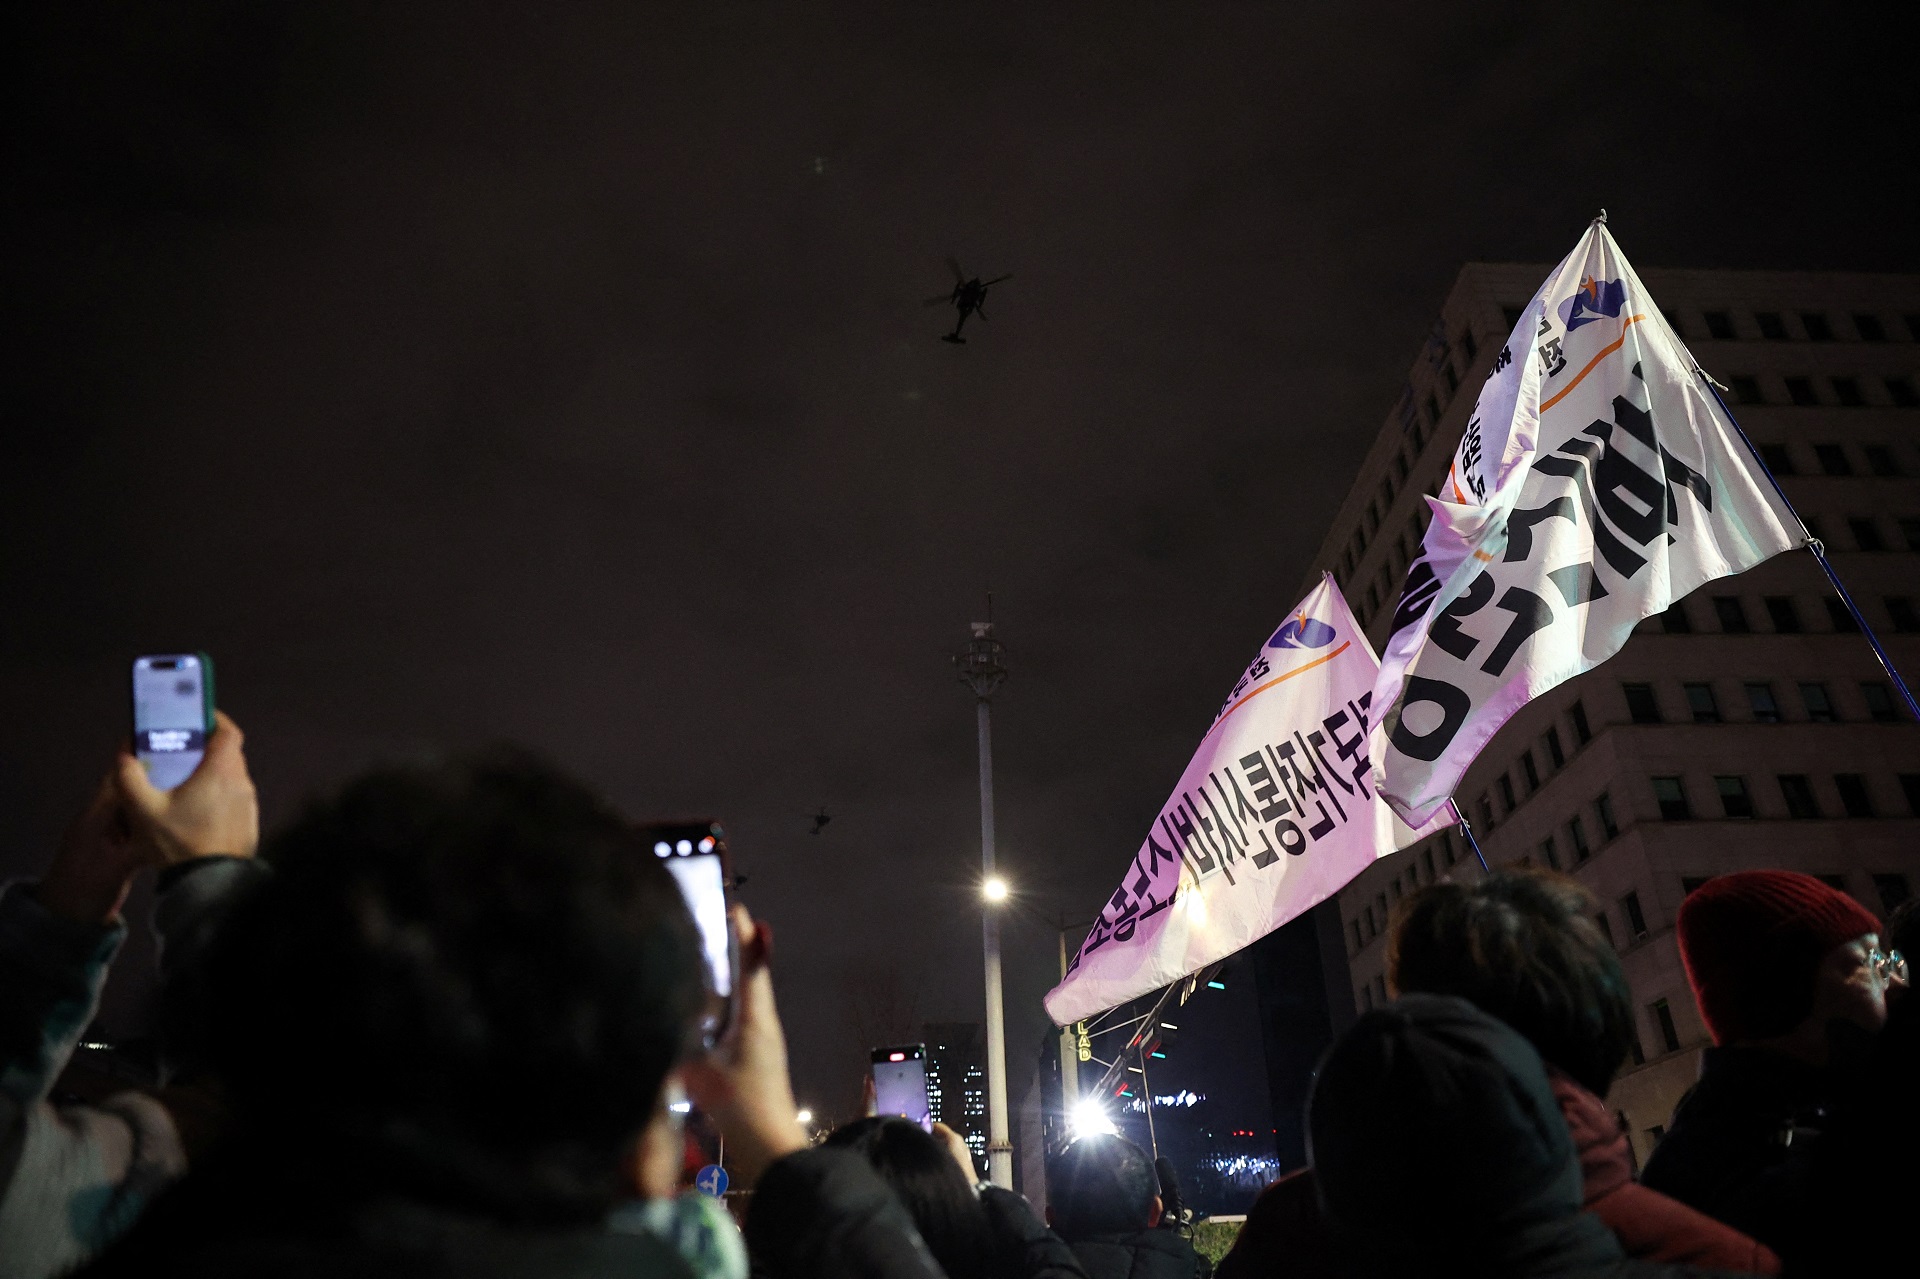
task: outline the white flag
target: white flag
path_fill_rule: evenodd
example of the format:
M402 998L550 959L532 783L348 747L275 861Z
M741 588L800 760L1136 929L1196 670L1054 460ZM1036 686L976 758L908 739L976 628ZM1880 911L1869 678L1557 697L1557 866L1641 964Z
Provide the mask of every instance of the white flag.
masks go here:
M1377 857L1394 851L1451 822L1450 812L1416 834L1396 818L1374 791L1368 749L1372 690L1379 667L1374 652L1331 578L1324 578L1270 638L1239 679L1058 987L1044 999L1048 1014L1061 1026L1108 1009L1222 960L1339 891Z
M1601 663L1624 645L1634 626L1710 580L1734 574L1805 541L1805 531L1757 465L1698 369L1603 225L1596 222L1535 295L1487 378L1439 496L1428 500L1434 515L1395 611L1375 695L1377 786L1400 815L1418 823L1444 805L1472 760L1496 731L1531 698Z

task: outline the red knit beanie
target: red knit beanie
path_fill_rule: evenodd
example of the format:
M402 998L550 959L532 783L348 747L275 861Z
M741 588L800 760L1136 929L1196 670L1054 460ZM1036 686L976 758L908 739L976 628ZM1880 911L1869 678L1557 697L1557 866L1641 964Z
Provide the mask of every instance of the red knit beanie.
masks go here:
M1811 1012L1819 963L1834 947L1880 928L1878 920L1846 894L1805 873L1758 869L1715 877L1687 897L1679 910L1677 925L1679 947L1696 1002L1716 1044L1774 1037L1790 1031Z

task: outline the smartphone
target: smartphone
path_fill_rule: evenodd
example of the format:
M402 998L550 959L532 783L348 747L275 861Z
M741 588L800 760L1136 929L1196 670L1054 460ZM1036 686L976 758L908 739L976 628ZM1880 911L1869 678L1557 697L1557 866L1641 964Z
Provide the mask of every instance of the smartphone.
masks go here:
M700 935L710 996L702 1020L702 1037L710 1047L731 1023L738 994L738 944L730 919L732 877L723 828L717 821L656 824L643 828L644 840L677 881Z
M906 1117L927 1131L931 1130L932 1120L926 1071L926 1052L924 1043L874 1048L870 1055L875 1097L876 1114L883 1116L897 1115Z
M169 791L188 779L204 757L206 741L214 726L214 683L212 662L206 653L145 655L135 658L132 668L133 739L136 757L141 761L154 787Z

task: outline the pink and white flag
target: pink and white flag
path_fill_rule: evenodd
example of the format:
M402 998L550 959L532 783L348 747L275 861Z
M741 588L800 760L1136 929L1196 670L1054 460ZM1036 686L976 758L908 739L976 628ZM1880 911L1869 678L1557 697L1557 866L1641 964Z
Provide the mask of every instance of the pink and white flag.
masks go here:
M1372 692L1379 667L1375 654L1332 579L1326 576L1267 641L1229 693L1195 754L1070 965L1066 978L1043 1001L1052 1020L1064 1026L1176 981L1231 955L1334 894L1374 860L1452 822L1450 810L1417 832L1399 820L1374 791L1369 744Z

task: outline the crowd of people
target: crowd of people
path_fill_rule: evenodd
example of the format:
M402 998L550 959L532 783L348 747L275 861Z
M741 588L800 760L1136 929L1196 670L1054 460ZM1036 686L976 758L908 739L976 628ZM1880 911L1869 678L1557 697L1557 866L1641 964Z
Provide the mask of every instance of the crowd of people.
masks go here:
M628 821L582 784L515 751L370 771L308 809L260 850L258 807L239 728L222 714L193 777L163 792L123 753L40 877L0 890L0 1279L134 1275L760 1276L986 1279L1203 1279L1209 1272L1147 1154L1117 1135L1082 1137L1050 1161L1044 1220L1013 1190L978 1181L966 1144L946 1127L872 1116L813 1141L798 1119L771 976L772 930L736 909L740 989L732 1025L706 1045L702 943L677 886ZM1392 1002L1361 1017L1323 1058L1309 1102L1310 1165L1264 1190L1218 1272L1221 1277L1458 1274L1510 1276L1903 1273L1916 1136L1916 1002L1904 999L1911 914L1882 923L1820 880L1773 870L1723 875L1692 893L1677 921L1683 961L1716 1046L1644 1170L1603 1099L1634 1044L1631 992L1584 887L1560 875L1502 870L1468 884L1440 882L1403 902L1390 939ZM129 885L144 871L157 875L153 926L161 942L160 1073L139 1089L84 1084L68 1068L122 942ZM734 1175L753 1187L743 1223L686 1183L684 1097L718 1128Z

